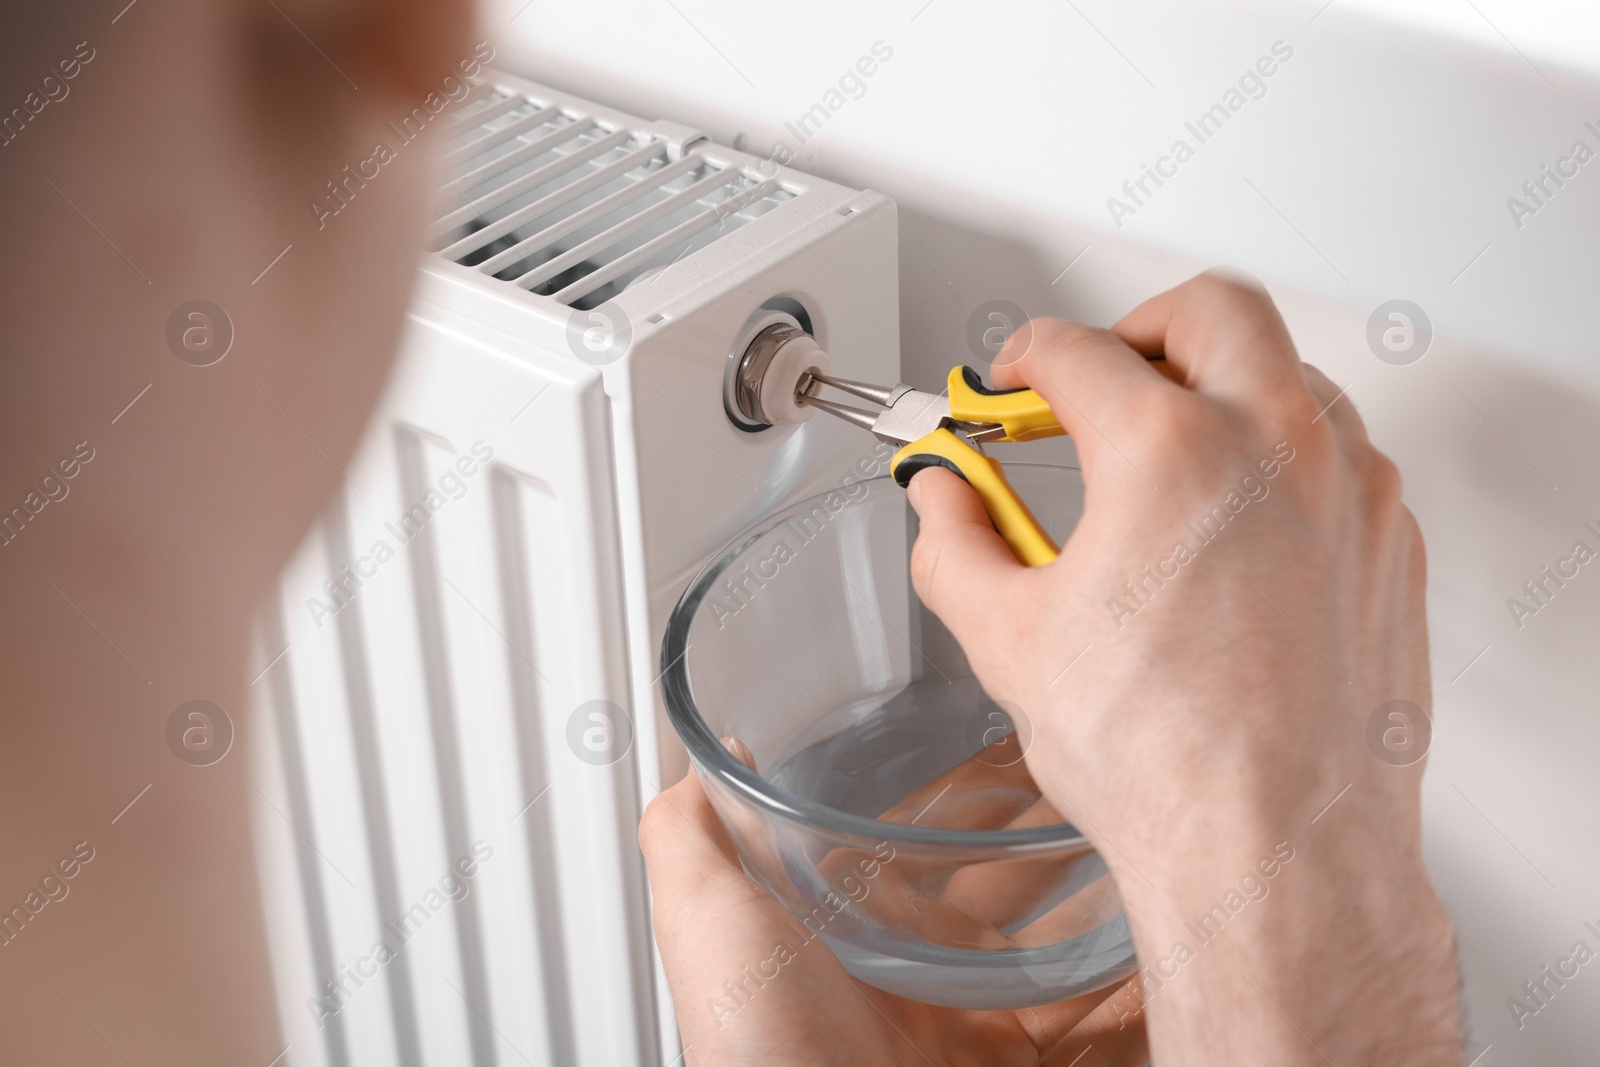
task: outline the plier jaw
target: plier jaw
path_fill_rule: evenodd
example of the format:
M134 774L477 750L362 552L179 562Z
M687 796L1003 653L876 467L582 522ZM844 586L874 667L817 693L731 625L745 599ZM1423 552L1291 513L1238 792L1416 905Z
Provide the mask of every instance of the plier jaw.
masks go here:
M813 406L868 430L883 441L901 446L910 444L941 428L953 432L975 447L982 442L1010 440L1006 426L1000 422L963 420L952 415L949 397L916 389L906 384L882 387L808 371L797 385L797 402ZM868 411L820 398L817 393L823 385L880 405L879 411Z

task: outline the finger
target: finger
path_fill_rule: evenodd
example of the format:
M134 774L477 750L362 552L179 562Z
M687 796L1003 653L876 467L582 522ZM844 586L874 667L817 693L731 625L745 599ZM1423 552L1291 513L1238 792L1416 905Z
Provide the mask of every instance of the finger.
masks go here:
M1206 394L1252 403L1293 390L1306 392L1298 357L1283 320L1268 294L1258 285L1234 275L1208 271L1139 305L1111 328L1113 333L1143 355L1163 354L1189 388Z
M1139 981L1135 978L1117 987L1094 1007L1064 1038L1040 1058L1041 1067L1142 1067L1149 1062L1148 1040Z
M997 742L928 782L876 817L885 822L931 826L947 829L1000 829L1009 826L1037 802L1040 795L1023 761L1018 759L1007 761L999 751L1005 742Z
M1073 1056L1082 1055L1085 1046L1094 1042L1085 1040L1092 1019L1097 1021L1108 1015L1112 1019L1118 1019L1118 1011L1127 1012L1136 1005L1129 988L1137 978L1069 1000L1019 1011L1017 1017L1038 1050L1040 1063L1060 1067L1083 1067L1093 1055L1073 1064ZM1144 1067L1146 1060L1108 1061ZM1142 1031L1142 1023L1129 1018L1129 1030L1137 1025ZM1092 1025L1093 1033L1100 1034L1102 1026ZM1062 1051L1071 1047L1071 1055L1061 1056Z
M923 603L941 619L965 648L987 618L983 603L1026 571L996 530L978 494L959 476L941 467L928 467L914 474L908 487L908 500L919 516L919 530L910 561L913 584Z
M664 951L696 903L712 898L755 901L767 896L744 875L733 845L716 814L695 771L656 797L648 806L640 822L638 834L655 903L657 932Z
M754 754L743 741L735 737L724 736L720 739L724 747L737 759L753 772L758 770Z
M879 864L864 849L840 847L819 862L818 869L831 886L851 890L851 879L876 879L876 888L858 904L876 923L936 931L940 941L972 948L996 949L1015 947L997 922L988 920L981 905L968 914L960 905L940 899L953 874L967 873L975 886L979 880L976 870L957 871L945 862L920 858L911 851L894 855L893 861ZM1040 797L1022 759L1010 759L1003 742L996 742L933 779L875 817L884 822L959 830L985 830L1015 827ZM1036 872L1032 884L1043 877L1062 878L1054 861L1034 861L1034 867L1050 867L1050 872ZM1026 863L979 864L975 867L999 869L1003 865L1013 878ZM1011 888L1003 873L985 883L990 890ZM1021 917L1037 906L1025 901L1010 908Z
M1047 940L1063 941L1101 925L1121 911L1121 904L1108 873L1084 881L1080 865L1099 862L1091 851L1073 858L1052 857L1046 861L1012 860L970 864L956 871L947 883L942 899L980 924L1004 930L1023 944L1038 944ZM1065 821L1053 805L1041 798L1003 827L1012 830L1061 825ZM1075 879L1083 883L1063 898L1062 888ZM1060 897L1059 902L1041 914L1040 905Z
M640 843L645 854L653 900L652 927L675 1006L679 1031L695 1063L771 1063L776 1049L807 1051L819 1062L849 1062L852 1049L873 1062L886 1062L891 1041L904 1040L884 1025L885 1011L898 1014L891 1003L881 1009L864 1002L839 962L819 936L797 922L776 899L743 876L730 843L697 776L693 774L652 800L640 827ZM818 1015L828 1019L832 1027L818 1029Z
M997 356L992 377L997 388L1029 386L1043 397L1067 433L1074 438L1086 478L1090 478L1108 449L1131 463L1123 449L1139 438L1159 400L1181 394L1180 390L1114 333L1067 320L1033 319L1017 330Z
M884 822L959 830L1001 829L1009 826L1039 798L1022 760L1004 764L988 759L988 747L914 791L875 817ZM931 925L943 936L971 946L1006 947L1006 938L995 929L978 925L965 916L948 915L935 922L932 909L945 912L937 898L955 871L949 864L905 852L882 866L880 885L886 891L865 902L865 908L881 921L887 921L892 912L909 925ZM843 878L859 870L873 858L857 847L840 847L819 862L818 868L831 885L843 885ZM870 868L873 877L880 877L876 866Z
M1097 876L1045 913L1029 922L1025 930L1015 930L1013 936L1038 942L1063 942L1102 928L1115 921L1125 910L1113 877L1106 873Z
M1124 911L1112 876L1102 873L1067 893L1066 888L1080 865L1091 861L1083 857L1076 860L1022 860L969 865L956 872L948 881L939 903L960 914L977 927L1003 934L1008 943L1019 947L1062 943L1105 926ZM1041 905L1057 897L1062 898L1042 915L1037 914Z
M1040 862L1025 859L971 864L953 873L940 899L981 925L1001 929L1021 944L1064 941L1105 924L1122 911L1122 904L1111 876L1105 872L1084 882L1041 914L1038 905L1061 896L1061 888L1075 879L1082 881L1079 866L1099 862L1093 852L1087 852L1070 860L1056 857ZM1041 796L1003 828L1024 829L1061 825L1066 821L1054 805Z

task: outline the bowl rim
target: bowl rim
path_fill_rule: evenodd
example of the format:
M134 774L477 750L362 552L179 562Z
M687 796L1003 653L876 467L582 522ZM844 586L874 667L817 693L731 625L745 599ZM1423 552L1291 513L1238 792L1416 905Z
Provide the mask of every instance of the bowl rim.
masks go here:
M759 539L840 489L832 489L805 498L764 518L719 548L691 579L669 616L661 642L659 686L668 717L697 770L709 773L760 809L791 822L855 837L916 845L988 851L1033 851L1093 847L1077 827L1067 822L1025 829L957 830L886 822L865 816L851 814L805 798L773 785L732 755L705 722L693 698L688 673L689 632L699 608L722 573ZM890 475L858 480L869 488L868 494L846 506L858 506L881 496L873 491L879 487L900 491ZM1074 472L1081 479L1081 468L1074 464L1033 462L1007 463L1007 470L1031 468Z

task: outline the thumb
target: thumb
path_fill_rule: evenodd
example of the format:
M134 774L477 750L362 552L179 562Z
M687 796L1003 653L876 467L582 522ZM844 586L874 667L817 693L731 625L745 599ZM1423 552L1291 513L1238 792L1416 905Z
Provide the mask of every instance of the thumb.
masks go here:
M911 555L911 572L914 588L925 605L937 615L963 647L969 647L969 638L976 638L978 625L989 614L984 606L995 601L1002 587L1026 571L996 530L978 494L961 477L941 467L928 467L913 475L908 487L908 500L919 516L920 528Z

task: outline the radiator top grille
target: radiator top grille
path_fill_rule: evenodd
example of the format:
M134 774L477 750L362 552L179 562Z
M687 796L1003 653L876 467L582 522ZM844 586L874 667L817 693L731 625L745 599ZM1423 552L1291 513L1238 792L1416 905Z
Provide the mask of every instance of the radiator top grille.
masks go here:
M667 139L647 129L631 129L519 92L492 87L457 113L444 146L445 181L439 190L439 214L430 231L430 247L453 261L573 308L589 309L604 303L647 274L658 273L794 196L772 179L713 163L692 145L674 160Z

